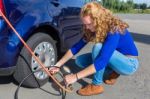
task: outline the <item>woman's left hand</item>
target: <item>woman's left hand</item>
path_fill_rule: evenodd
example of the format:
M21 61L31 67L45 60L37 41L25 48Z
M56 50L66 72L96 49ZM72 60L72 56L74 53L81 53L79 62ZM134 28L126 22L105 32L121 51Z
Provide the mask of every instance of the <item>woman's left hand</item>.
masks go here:
M65 81L67 85L69 85L74 83L78 80L77 79L75 74L70 74L65 76Z

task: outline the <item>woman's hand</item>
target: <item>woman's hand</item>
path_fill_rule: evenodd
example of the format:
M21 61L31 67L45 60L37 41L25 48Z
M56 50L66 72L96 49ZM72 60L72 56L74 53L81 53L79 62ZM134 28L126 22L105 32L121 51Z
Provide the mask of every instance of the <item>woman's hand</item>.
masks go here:
M52 75L60 71L60 67L54 66L53 66L49 68L49 71Z
M66 85L68 85L72 84L76 82L78 78L77 79L76 74L68 74L70 75L66 75L65 78Z

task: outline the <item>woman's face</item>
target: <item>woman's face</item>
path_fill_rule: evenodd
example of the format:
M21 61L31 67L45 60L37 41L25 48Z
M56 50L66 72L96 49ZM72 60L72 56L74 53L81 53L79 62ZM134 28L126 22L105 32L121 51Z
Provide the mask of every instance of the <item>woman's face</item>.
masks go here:
M95 32L95 28L93 24L92 20L90 16L86 16L82 18L83 25L87 28L86 29L90 30L91 32Z

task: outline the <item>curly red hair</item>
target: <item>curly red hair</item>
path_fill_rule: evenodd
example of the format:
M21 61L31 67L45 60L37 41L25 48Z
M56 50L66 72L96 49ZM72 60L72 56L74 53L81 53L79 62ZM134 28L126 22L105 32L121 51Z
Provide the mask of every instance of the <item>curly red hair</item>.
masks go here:
M106 37L108 32L114 33L115 31L119 31L119 33L123 34L125 29L129 27L127 23L124 22L118 18L114 16L113 15L111 11L105 8L97 2L91 2L84 5L84 6L81 10L81 15L80 13L81 18L85 17L86 16L90 16L93 22L94 26L96 30L95 32L96 32L95 38L93 35L93 33L92 33L83 26L84 36L87 41L101 42L105 42L104 41Z

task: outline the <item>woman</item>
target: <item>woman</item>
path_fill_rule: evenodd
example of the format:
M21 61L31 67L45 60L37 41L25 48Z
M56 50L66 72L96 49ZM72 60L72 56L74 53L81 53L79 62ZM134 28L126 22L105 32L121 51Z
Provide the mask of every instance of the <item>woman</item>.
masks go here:
M78 56L76 59L76 63L79 67L84 68L84 69L79 72L75 74L65 75L65 80L67 84L71 84L77 81L78 80L88 76L94 73L92 83L82 88L77 91L79 95L89 96L90 95L100 94L100 93L104 92L104 89L102 85L104 72L109 75L108 79L103 80L106 84L113 85L116 81L116 80L119 76L120 75L130 75L134 73L137 69L139 64L137 59L138 53L137 49L131 36L127 29L128 28L128 24L116 17L111 13L111 11L101 6L99 3L95 2L90 2L83 7L81 11L81 19L83 23L83 25L84 35L82 39L71 48L67 51L67 52L56 64L56 66L60 67L66 62L70 59L82 48L89 42L94 42L94 45L91 53L86 54ZM55 68L55 67L50 70L51 73L59 72L59 68Z

